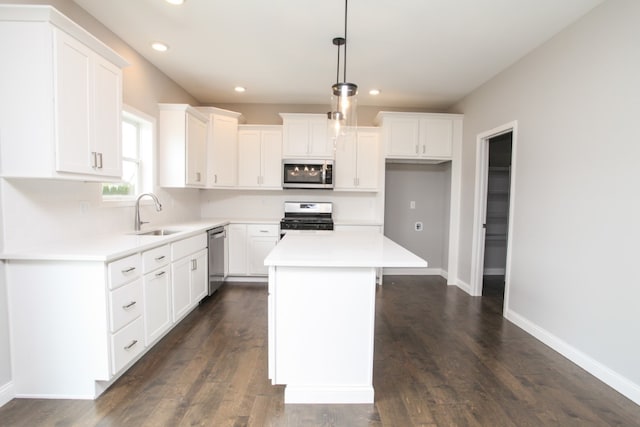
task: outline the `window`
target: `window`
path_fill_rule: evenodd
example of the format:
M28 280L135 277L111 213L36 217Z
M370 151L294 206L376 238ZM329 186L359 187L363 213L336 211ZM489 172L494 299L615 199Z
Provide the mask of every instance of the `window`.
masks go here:
M118 183L104 183L102 187L103 200L109 201L130 200L142 193L152 191L153 161L153 147L155 119L130 107L124 106L122 117L122 159L123 181Z

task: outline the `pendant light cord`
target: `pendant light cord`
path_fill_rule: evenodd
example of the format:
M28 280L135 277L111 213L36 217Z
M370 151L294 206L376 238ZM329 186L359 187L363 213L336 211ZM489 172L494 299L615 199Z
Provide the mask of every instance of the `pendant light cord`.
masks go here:
M348 4L348 0L345 0L345 12L344 33L344 37L345 41L344 46L344 80L342 80L346 83L347 82L346 78L347 62L347 45L348 41L347 36L347 16Z

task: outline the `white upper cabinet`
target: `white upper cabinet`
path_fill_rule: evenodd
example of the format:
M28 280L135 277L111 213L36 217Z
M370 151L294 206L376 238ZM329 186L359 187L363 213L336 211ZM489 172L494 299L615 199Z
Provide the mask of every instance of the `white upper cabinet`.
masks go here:
M238 138L239 151L238 160L238 187L243 188L276 189L281 189L281 161L282 131L280 126L267 126L243 125L239 127Z
M53 8L49 6L0 5L0 51L4 62L0 70L0 126L2 130L1 159L3 176L74 179L86 181L120 181L122 172L121 145L122 67L129 65L119 55Z
M241 117L240 113L230 111L212 107L196 107L197 110L208 116L207 157L206 187L211 188L234 188L237 184L238 129L238 124Z
M379 144L379 133L377 129L373 128L359 128L357 134L357 142L353 137L349 138L339 139L336 144L335 159L335 191L378 191L378 186L379 170L381 166Z
M166 187L187 187L204 188L206 183L207 123L207 117L192 107L186 104L159 104L160 113L159 119L160 185Z
M375 120L382 126L384 139L385 153L386 159L415 159L435 162L452 160L454 140L461 138L462 126L462 115L451 114L380 112Z
M328 134L328 122L325 114L310 114L280 113L283 120L283 135L282 158L321 158L326 159L334 157L333 148L333 144Z

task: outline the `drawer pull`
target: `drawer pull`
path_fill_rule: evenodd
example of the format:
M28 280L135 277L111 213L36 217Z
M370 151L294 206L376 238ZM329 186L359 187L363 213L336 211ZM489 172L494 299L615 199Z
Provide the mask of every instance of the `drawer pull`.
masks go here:
M130 344L124 347L124 350L129 350L138 343L138 340L133 340Z
M156 277L160 277L166 274L166 271L161 271L155 274Z
M122 273L125 274L129 273L135 270L137 268L135 267L129 267L129 268L121 270Z
M160 261L166 258L165 257L164 255L160 256L155 258L156 261Z
M132 308L136 303L136 301L131 301L130 303L122 306L122 307L124 310L128 310Z

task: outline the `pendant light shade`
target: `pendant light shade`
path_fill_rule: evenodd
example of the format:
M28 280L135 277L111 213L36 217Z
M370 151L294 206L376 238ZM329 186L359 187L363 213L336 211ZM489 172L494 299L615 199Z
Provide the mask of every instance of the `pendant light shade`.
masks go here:
M330 132L334 138L346 135L348 132L355 131L357 124L357 99L358 87L356 84L347 82L346 77L347 49L347 18L348 0L345 0L345 26L344 37L337 37L333 39L333 43L337 48L338 52L336 76L336 82L331 88L331 111L327 113L329 121ZM344 50L342 68L344 81L340 82L340 50Z

